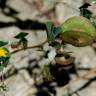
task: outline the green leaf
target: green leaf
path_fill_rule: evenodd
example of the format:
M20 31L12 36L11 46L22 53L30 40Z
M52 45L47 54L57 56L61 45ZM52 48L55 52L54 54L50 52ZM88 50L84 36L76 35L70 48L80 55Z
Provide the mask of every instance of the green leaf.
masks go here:
M52 24L53 26L52 22L47 22L46 24L47 34L48 42L50 43L54 41L55 39L54 32L53 34L52 28Z
M0 64L0 71L2 71L4 67L5 66L1 66Z
M85 8L81 8L80 11L81 16L83 16L87 18L88 19L90 19L92 16L92 12L88 10Z
M3 66L6 67L7 67L8 63L9 65L10 56L5 58Z
M90 5L90 4L86 2L86 4L85 2L82 6L81 5L79 9L83 8L87 8L92 5Z
M50 44L52 47L59 48L61 47L61 44L59 42L55 41Z
M19 44L23 46L23 49L26 49L28 45L28 40L26 38L22 38L21 40L20 38Z
M29 33L22 32L18 34L14 37L17 39L19 39L19 40L18 44L23 46L23 49L26 49L28 44L28 40L25 38L28 34Z
M8 44L8 42L0 41L0 47L1 47Z
M93 25L96 29L96 20L95 20L93 21L92 22Z
M28 34L29 33L21 32L14 37L14 38L19 39L26 37Z
M92 16L92 12L86 8L90 7L88 6L92 6L88 3L84 3L79 9L80 9L80 12L81 16L86 17L88 19L90 19Z
M63 32L62 31L62 28L60 27L56 27L54 30L54 33L56 37L59 33Z
M0 61L3 61L3 64L0 64L0 71L1 71L5 68L6 68L9 63L10 57L5 57L7 58L1 58Z

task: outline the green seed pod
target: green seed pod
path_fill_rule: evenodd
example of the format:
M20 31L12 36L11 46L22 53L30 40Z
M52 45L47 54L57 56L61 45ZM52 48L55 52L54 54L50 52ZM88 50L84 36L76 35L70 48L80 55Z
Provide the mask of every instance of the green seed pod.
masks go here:
M93 41L94 39L95 41L96 35L96 29L95 28L89 20L84 17L80 16L75 16L73 17L72 17L65 21L61 26L62 31L60 35L61 38L64 43L72 44L72 45L80 47L90 45Z

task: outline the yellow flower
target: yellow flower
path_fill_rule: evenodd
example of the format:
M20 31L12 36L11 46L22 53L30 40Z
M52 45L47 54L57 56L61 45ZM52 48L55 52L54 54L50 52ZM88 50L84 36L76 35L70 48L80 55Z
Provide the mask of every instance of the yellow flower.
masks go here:
M7 57L8 53L8 51L4 48L0 48L0 58L3 57Z

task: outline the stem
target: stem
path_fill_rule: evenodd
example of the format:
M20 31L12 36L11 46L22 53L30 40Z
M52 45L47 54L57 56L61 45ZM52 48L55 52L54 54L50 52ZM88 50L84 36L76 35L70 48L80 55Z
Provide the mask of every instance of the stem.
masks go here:
M6 88L5 87L4 78L4 74L2 69L1 74L1 84L2 88L1 86L3 92L4 92L3 95L6 96L5 92L4 91L5 91L2 87ZM3 61L0 62L1 66L3 66Z
M1 79L2 85L5 85L4 80L3 70L1 71L2 73Z
M1 80L3 86L4 83L4 79L3 70L2 68L1 75ZM0 60L0 65L3 66L3 62L1 61Z
M40 47L49 41L45 40L44 42L38 45L30 46L29 46L25 49L30 49ZM11 54L15 54L15 53L25 50L23 49L18 49L12 52L11 53Z

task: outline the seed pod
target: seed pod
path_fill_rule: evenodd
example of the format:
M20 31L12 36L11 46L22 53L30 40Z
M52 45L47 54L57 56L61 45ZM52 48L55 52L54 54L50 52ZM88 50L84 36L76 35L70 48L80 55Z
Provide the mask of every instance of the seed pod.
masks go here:
M62 30L62 34L61 32L60 37L64 43L72 44L72 45L80 47L90 45L96 37L96 30L94 26L93 26L89 20L84 17L80 16L76 16L72 17L67 20L61 25Z
M60 67L67 70L71 68L73 65L74 59L75 58L71 57L67 59L66 60L64 56L60 56L62 57L55 57L56 64Z

